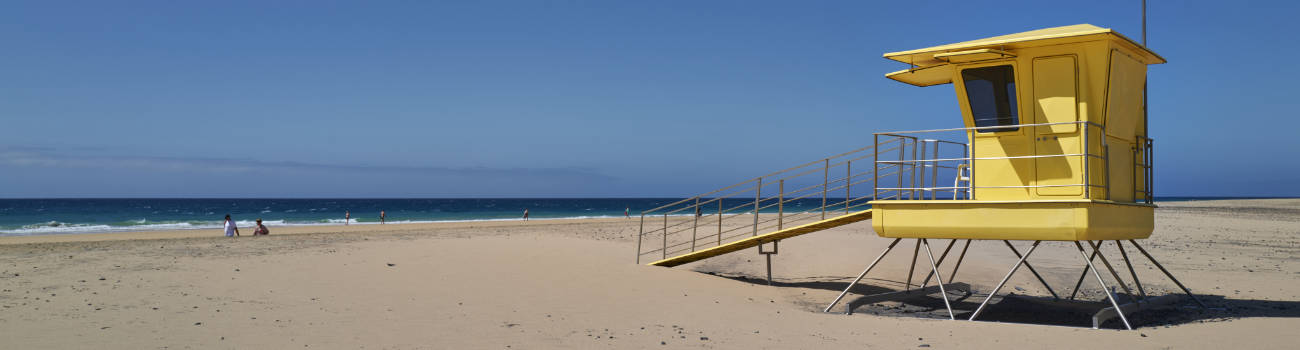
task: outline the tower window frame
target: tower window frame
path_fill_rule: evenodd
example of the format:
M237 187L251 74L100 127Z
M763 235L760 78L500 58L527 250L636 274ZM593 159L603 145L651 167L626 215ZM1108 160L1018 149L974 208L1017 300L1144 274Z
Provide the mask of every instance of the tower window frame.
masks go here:
M1015 69L1012 64L999 64L961 69L962 84L973 127L982 127L1012 126L1013 127L976 129L980 133L994 133L1018 131L1020 122Z

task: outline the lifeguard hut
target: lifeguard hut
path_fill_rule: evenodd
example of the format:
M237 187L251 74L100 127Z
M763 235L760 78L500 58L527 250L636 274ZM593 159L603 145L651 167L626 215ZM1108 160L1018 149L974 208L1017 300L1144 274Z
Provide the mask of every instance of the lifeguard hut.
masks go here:
M1152 151L1144 101L1147 65L1166 63L1158 54L1112 30L1084 24L1019 33L883 55L910 67L885 76L915 86L954 84L963 126L945 129L874 133L873 145L781 171L644 212L637 259L646 254L662 255L652 265L673 266L756 246L767 257L770 281L771 257L779 240L868 219L878 236L895 239L825 310L829 311L903 239L916 239L912 260L913 271L922 246L932 267L918 290L930 293L926 286L932 276L952 318L956 318L947 296L950 288L970 290L968 284L951 283L972 241L1002 241L1019 260L968 318L974 320L1020 266L1025 265L1056 299L1058 295L1026 260L1043 241L1069 242L1078 250L1085 266L1074 293L1089 273L1103 286L1109 285L1092 261L1099 259L1130 300L1121 304L1119 296L1103 287L1110 306L1093 318L1094 327L1116 316L1131 330L1125 313L1168 302L1172 298L1148 298L1123 245L1127 240L1190 296L1190 292L1136 242L1153 232ZM1141 296L1135 296L1101 250L1106 241L1114 241ZM946 284L940 275L939 267L959 240L966 240ZM930 248L929 239L950 239L937 262ZM646 228L646 217L663 215L662 226ZM1032 241L1023 256L1010 241ZM659 248L642 249L644 241L661 238ZM905 288L913 289L911 272ZM794 203L802 209L788 210Z

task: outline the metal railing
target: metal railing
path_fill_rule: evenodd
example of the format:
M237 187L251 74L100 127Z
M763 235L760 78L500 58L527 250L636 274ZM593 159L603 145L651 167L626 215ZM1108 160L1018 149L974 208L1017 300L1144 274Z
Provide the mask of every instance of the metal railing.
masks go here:
M905 193L898 199L928 199L935 199L940 192L952 193L952 198L976 199L979 189L1084 187L1083 198L1093 198L1093 189L1102 189L1102 199L1111 199L1110 162L1110 149L1103 125L1087 121L1007 125L874 133L876 144L890 144L900 140L908 140L921 146L912 148L913 153L901 152L897 154L879 152L875 164L875 171L879 173L891 168L918 167L929 170L920 172L911 177L898 177L894 187L881 187L890 182L876 181L876 193ZM972 141L979 130L1002 130L1010 128L1037 128L1073 124L1082 125L1082 153L1043 154L1036 148L1034 153L1026 155L990 156L975 157L976 142L961 142L932 139L921 139L913 135L949 133ZM1086 159L1082 163L1082 181L1078 183L1054 184L990 185L976 186L977 161L1025 159L1072 158ZM1135 166L1133 171L1135 199L1151 203L1151 155L1153 140L1140 136L1133 154ZM948 175L961 181L954 181L954 186L939 186L938 179ZM959 145L960 155L951 150L946 154L940 151L943 145ZM1101 161L1101 179L1095 179L1093 171L1094 161ZM1094 153L1092 145L1100 141L1100 153ZM1137 179L1140 170L1143 175L1143 184L1140 189ZM963 176L962 168L967 168L969 176ZM966 186L959 186L958 182L966 182ZM928 185L925 174L930 173Z
M1007 188L1085 187L1084 198L1091 198L1094 187L1102 189L1105 198L1110 199L1109 150L1103 126L1091 121L1029 124L874 133L874 145L817 160L641 212L636 261L640 264L643 257L662 259L722 245L772 231L814 222L868 208L868 202L875 199L927 200L946 199L976 199L977 189ZM1046 126L1082 124L1083 153L1042 154L994 157L975 157L974 143L916 137L915 134L951 132L970 140L980 130ZM1092 161L1083 161L1083 182L1074 184L975 186L976 161L1067 157L1100 160L1104 168L1102 181L1092 179ZM1140 168L1144 173L1144 187L1139 189L1135 178L1134 193L1151 204L1151 139L1142 137L1134 149L1135 175ZM1093 142L1101 142L1101 155L1090 152ZM1101 133L1092 132L1092 128L1103 128ZM950 179L954 186L942 186Z
M891 151L908 147L905 140L875 144L779 171L642 212L637 247L637 264L641 263L643 257L661 259L718 246L764 233L813 222L866 209L869 201L877 198L879 191L868 191L879 176L871 165L878 150Z
M1133 175L1135 178L1133 182L1134 186L1134 200L1142 200L1147 204L1153 203L1153 159L1153 146L1154 140L1148 137L1138 136L1137 143L1134 148L1134 170ZM1140 188L1136 187L1139 182L1136 178L1138 174L1142 174L1142 181L1143 186Z

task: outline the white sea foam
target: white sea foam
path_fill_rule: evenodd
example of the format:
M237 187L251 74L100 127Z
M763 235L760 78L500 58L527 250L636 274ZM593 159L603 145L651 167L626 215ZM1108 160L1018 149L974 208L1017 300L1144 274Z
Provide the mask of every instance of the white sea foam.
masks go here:
M0 230L0 236L27 236L57 234L103 233L149 231L180 230L222 229L223 221L180 222L162 222L150 223L144 219L127 221L135 224L121 225L91 224L71 224L54 221L39 224L27 225L17 229ZM464 222L497 222L522 221L522 218L490 218L484 219L411 220L388 220L389 224L447 223ZM327 219L320 221L311 222L276 220L264 220L263 224L270 227L312 226L323 226L340 225L344 223L345 219ZM623 215L594 215L584 216L536 218L529 218L534 221L623 218ZM255 220L236 220L236 226L242 228L256 227ZM380 222L358 222L355 218L348 221L349 225L378 225ZM687 216L685 215L670 215L674 216Z

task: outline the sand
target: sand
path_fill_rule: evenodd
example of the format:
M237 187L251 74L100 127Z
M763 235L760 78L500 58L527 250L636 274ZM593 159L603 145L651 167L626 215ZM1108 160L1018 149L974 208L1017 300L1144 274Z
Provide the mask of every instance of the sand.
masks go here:
M256 348L396 349L449 348L1035 348L1288 348L1300 341L1300 208L1300 199L1167 202L1157 212L1157 232L1142 244L1213 308L1207 310L1183 305L1171 310L1138 315L1134 331L1076 327L1085 317L1007 304L992 304L980 322L948 321L937 294L896 302L856 305L853 315L820 311L890 241L874 235L866 222L783 241L774 260L775 286L766 285L763 258L753 250L669 269L634 264L636 220L608 219L273 228L272 236L229 239L214 230L0 238L0 349L99 348L109 349ZM956 279L986 293L1015 260L999 242L975 242ZM1079 273L1080 258L1071 244L1045 243L1031 260L1058 293L1068 293ZM880 265L857 291L867 293L902 287L912 247L907 242ZM1138 274L1150 294L1176 293L1179 289L1139 258ZM1044 297L1048 292L1023 268L1002 292ZM954 305L966 314L983 298L976 295ZM1095 283L1084 283L1085 300L1102 300ZM936 256L948 242L935 240Z

